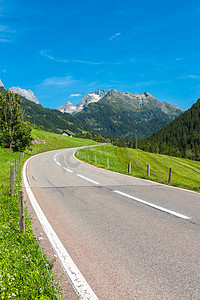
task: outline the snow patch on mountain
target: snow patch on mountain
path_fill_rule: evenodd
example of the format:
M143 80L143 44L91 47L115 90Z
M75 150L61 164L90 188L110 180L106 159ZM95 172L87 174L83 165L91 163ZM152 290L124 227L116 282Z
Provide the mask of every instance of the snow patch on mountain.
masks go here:
M85 95L79 103L75 106L69 101L65 104L64 105L57 108L59 111L68 113L72 114L73 113L77 113L81 111L87 106L91 103L94 103L99 101L106 93L104 90L95 90L97 91L93 92L85 94Z
M76 109L76 105L75 107L70 101L66 101L68 102L63 105L57 108L57 110L58 110L64 113L68 113L72 114Z

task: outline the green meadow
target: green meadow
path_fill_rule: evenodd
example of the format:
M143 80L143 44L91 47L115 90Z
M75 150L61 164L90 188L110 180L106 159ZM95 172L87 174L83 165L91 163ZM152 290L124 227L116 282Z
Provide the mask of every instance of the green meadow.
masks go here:
M107 145L84 149L78 151L77 157L82 160L91 164L95 165L95 155L96 157L96 166L125 174L128 174L128 165L131 161L131 172L129 175L136 177L153 180L154 181L175 186L193 190L199 192L200 192L200 162L165 155L149 153L138 149L121 148L108 144ZM169 169L172 168L172 174L171 183L168 183L169 175ZM147 167L148 163L150 166L150 177L147 176ZM107 163L107 157L109 161L109 169Z
M45 141L45 145L41 144L33 144L31 148L32 148L34 153L35 149L40 152L45 151L59 149L75 147L91 145L99 144L98 143L92 140L86 139L68 137L57 134L52 133L41 130L32 129L32 136L34 140L43 140Z

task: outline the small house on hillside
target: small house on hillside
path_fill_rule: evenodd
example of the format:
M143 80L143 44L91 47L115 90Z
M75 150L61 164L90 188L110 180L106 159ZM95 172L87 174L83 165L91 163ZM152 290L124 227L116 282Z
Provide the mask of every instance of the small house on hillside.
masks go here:
M72 137L72 135L68 132L67 131L63 131L62 134L64 136Z

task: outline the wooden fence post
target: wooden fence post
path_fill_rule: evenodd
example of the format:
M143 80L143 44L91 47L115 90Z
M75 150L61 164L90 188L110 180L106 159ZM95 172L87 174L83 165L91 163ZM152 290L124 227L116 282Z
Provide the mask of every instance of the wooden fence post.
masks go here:
M109 158L107 158L107 167L109 170Z
M169 176L168 183L172 182L171 181L172 175L172 168L170 168L169 172Z
M87 155L87 162L88 160L88 153Z
M14 187L15 175L14 168L14 164L11 164L11 170L10 177L10 181L11 195L12 197L14 194Z
M150 164L148 164L147 167L147 177L150 177Z
M20 221L20 228L23 233L25 233L25 222L24 207L23 190L20 190L19 193L19 205Z
M130 175L131 171L131 162L129 162L128 167L128 172Z
M17 171L17 158L15 158L15 174Z

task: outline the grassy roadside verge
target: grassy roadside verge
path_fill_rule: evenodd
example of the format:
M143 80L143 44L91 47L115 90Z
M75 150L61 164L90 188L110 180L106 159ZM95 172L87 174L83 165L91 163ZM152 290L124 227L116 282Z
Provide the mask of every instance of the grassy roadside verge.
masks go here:
M168 184L169 172L169 168L172 168L172 180L170 184L171 185L188 189L200 192L200 162L164 155L145 152L139 149L120 148L109 144L109 145L100 146L92 148L83 149L79 151L77 157L82 160L91 164L95 165L95 154L96 158L97 166L103 168L108 169L107 164L107 157L109 160L109 169L123 174L128 174L128 163L131 162L131 175L140 178L149 179L161 183ZM147 177L147 165L150 164L150 177Z
M17 166L17 170L15 184L15 195L10 197L10 166L17 154L5 149L0 149L0 235L0 299L38 299L43 300L54 299L58 299L55 289L48 274L45 263L42 257L40 248L33 233L32 226L27 211L25 217L26 231L23 235L20 230L20 224L18 198L18 191L22 188L21 183L21 175L24 162L31 155L27 155ZM69 138L38 130L34 130L33 137L40 140L45 140L45 145L33 145L33 150L39 152L49 150L88 145L95 144L95 142L90 140ZM49 262L45 256L46 265L50 266L52 262ZM53 279L55 278L49 267L49 271ZM57 285L58 293L62 294ZM32 148L26 152L32 153ZM62 296L58 297L62 300Z
M42 258L41 252L32 230L31 222L26 213L25 219L26 227L26 233L22 234L20 230L19 220L18 191L21 187L21 171L25 160L24 158L18 166L15 183L15 195L10 197L10 165L17 154L4 149L0 149L0 163L1 167L0 174L0 228L0 251L0 299L57 299L57 293L56 293L46 269L45 263ZM55 274L51 273L53 279ZM45 259L47 264L51 264Z

